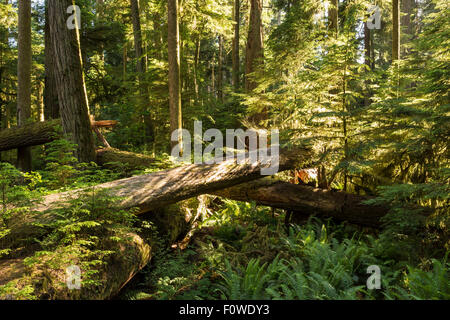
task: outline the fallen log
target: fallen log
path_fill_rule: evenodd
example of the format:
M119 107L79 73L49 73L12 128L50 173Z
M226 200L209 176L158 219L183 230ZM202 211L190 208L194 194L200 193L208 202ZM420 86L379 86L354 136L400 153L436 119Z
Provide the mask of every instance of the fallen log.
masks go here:
M40 257L40 261L31 266L26 261L26 257L0 260L0 300L26 300L30 299L51 300L71 300L75 299L92 300L108 299L118 293L121 288L132 279L134 275L142 269L150 260L152 247L137 234L131 233L125 235L127 239L118 244L108 243L108 237L100 237L104 245L115 252L105 261L106 265L99 268L98 275L102 284L93 286L81 286L79 290L71 290L67 284L67 268L73 265L81 265L84 261L73 257L61 247ZM81 277L84 277L84 270L81 270ZM33 257L32 253L28 258Z
M389 207L368 205L363 202L372 198L370 197L357 195L329 190L320 189L308 186L289 183L272 179L263 179L254 182L243 184L214 192L212 194L233 200L249 202L253 201L261 205L290 210L294 211L293 215L305 215L303 216L317 215L321 217L330 217L340 221L345 221L364 226L379 228L382 224L380 219L389 212Z
M31 123L24 126L5 129L0 131L0 151L5 151L25 147L35 146L45 144L54 141L62 136L62 126L61 119L56 119L47 121ZM100 121L92 121L91 125L94 131L98 130L98 128L108 128L116 126L119 122L112 120L104 120Z
M7 225L11 232L2 241L14 240L20 246L22 242L16 237L20 236L24 243L29 239L46 232L40 226L45 225L54 218L54 212L48 209L63 208L70 203L70 199L75 198L92 190L108 192L112 198L119 198L115 206L120 210L124 209L139 208L138 214L153 212L158 212L158 208L166 209L168 205L203 194L214 192L218 190L263 177L260 172L261 169L271 167L274 163L270 161L266 163L247 161L239 164L234 160L225 161L219 164L207 165L188 165L160 172L115 181L99 185L88 189L71 191L47 196L36 206L32 208L36 221L24 221L24 214L18 214L23 219ZM106 269L101 271L106 285L97 290L77 291L70 291L64 286L54 290L49 298L64 299L82 298L89 299L104 299L118 292L133 276L140 269L148 262L151 256L151 244L147 243L137 235L132 235L131 239L120 248L119 253L112 255L113 260L108 263ZM18 293L25 291L36 282L40 288L51 283L64 282L64 268L48 269L45 261L40 265L32 270L27 269L24 257L14 257L4 262L0 261L0 269L6 268L13 262L16 267L5 272L0 272L0 285L7 283L22 289ZM309 150L304 149L300 152L284 152L280 155L279 164L279 171L288 170L308 162L310 157ZM63 252L55 251L48 256L58 261L66 257ZM180 230L184 229L184 223L176 223L173 229ZM28 231L23 229L24 225L29 226ZM9 297L0 294L0 299ZM12 288L12 292L18 294L16 289ZM171 238L175 240L176 232ZM169 215L163 214L166 220ZM11 298L18 298L14 294Z
M115 235L120 232L121 241L111 241L110 234L104 232L96 233L101 250L111 250L111 254L104 258L91 279L87 279L89 272L93 272L81 267L81 278L86 284L81 283L80 290L70 290L67 284L66 268L73 265L80 266L89 264L89 257L73 255L71 250L66 249L64 242L53 251L40 254L37 260L35 252L42 250L39 244L26 239L28 244L17 242L18 239L11 239L10 245L6 247L8 241L0 240L0 248L8 248L14 250L13 256L6 258L0 258L0 300L5 299L19 300L32 298L65 300L69 299L98 300L108 299L115 296L151 259L158 243L156 236L163 236L171 243L180 237L184 236L195 212L200 204L199 200L193 198L163 208L148 214L145 218L154 223L156 227L157 235L154 230L142 230L142 234L132 233L119 225L115 227ZM38 214L32 221L27 221L29 225L40 224L42 220ZM42 231L35 234L38 239L44 235ZM95 279L98 283L94 285L88 283ZM91 249L100 249L97 245ZM35 262L29 264L30 259ZM25 252L21 250L25 246ZM31 238L29 234L26 238Z
M60 138L62 134L61 120L57 119L49 121L33 123L22 127L14 127L0 131L0 151L5 151L23 147L27 147L46 144ZM123 151L109 147L97 150L97 155L96 162L100 165L112 169L116 169L119 163L125 165L131 170L143 168L153 165L164 165L152 157L140 154ZM103 121L93 121L93 131L99 133L98 128L104 127L108 127L116 125L118 121L107 120ZM109 146L105 139L100 137L98 138L104 145Z
M0 151L5 151L25 147L40 145L48 143L56 139L61 136L62 129L61 124L61 119L33 123L20 127L14 127L0 131Z
M274 165L274 160L263 163L259 162L253 162L248 158L242 163L237 163L235 159L225 161L221 163L209 165L203 164L191 164L164 171L113 181L95 186L95 190L109 189L114 197L118 197L122 199L118 206L122 209L139 208L139 213L142 213L203 194L210 193L246 182L256 180L263 177L260 172L262 168L268 168ZM292 151L282 151L278 163L280 172L304 165L310 158L310 150L305 148ZM42 212L60 205L68 198L73 197L83 190L76 190L47 196L35 210Z

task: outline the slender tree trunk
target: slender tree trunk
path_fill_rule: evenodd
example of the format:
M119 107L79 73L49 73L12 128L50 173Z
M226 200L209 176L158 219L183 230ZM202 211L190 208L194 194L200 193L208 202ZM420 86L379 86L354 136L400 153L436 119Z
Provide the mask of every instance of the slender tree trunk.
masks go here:
M211 86L212 90L211 92L213 97L215 98L216 96L216 87L215 82L216 84L215 69L215 55L213 55L213 58L211 63L210 61L211 67Z
M251 92L258 86L257 82L253 79L254 73L263 69L263 61L264 57L263 44L262 13L263 5L263 0L251 0L249 28L246 50L246 61L245 84L246 92ZM249 117L249 121L254 125L260 125L263 120L267 119L267 110L263 109L257 113L253 114Z
M17 101L18 125L21 126L25 125L30 120L31 114L31 66L32 62L31 39L31 0L19 0L18 5L18 16L19 20L18 27L18 80ZM31 149L26 147L18 149L18 166L23 171L31 171Z
M179 32L178 9L178 0L168 0L168 49L169 71L169 94L170 116L170 127L171 133L178 129L183 129L182 128L181 90L180 63L180 45ZM179 130L178 143L182 144L182 139L181 130ZM173 148L177 143L172 141L171 144Z
M218 67L218 80L217 84L218 90L218 97L221 102L223 102L223 37L221 36L219 36L219 48Z
M235 21L234 28L234 34L232 46L232 60L233 84L235 92L238 92L240 87L240 81L239 77L240 73L240 57L239 53L240 31L240 0L234 0L233 15L234 23Z
M60 117L58 97L56 81L54 58L51 40L50 31L50 27L48 13L48 0L46 0L45 3L45 60L45 78L44 101L44 118L47 120L52 119L56 119Z
M62 121L63 130L70 140L77 145L75 154L80 162L88 162L95 161L95 152L94 139L92 134L89 113L87 94L84 79L80 45L79 25L73 29L69 29L67 25L68 14L66 12L68 7L74 4L72 0L48 0L49 8L50 33L53 50L54 60L56 68L57 89ZM74 23L78 24L76 18Z
M371 66L371 34L370 30L367 25L367 23L368 22L364 23L364 45L365 49L364 53L365 59L365 64L370 70ZM370 104L370 93L368 87L369 83L368 79L365 83L366 87L366 91L364 99L364 105L367 106Z
M145 61L142 42L142 37L140 17L139 3L138 0L130 0L131 8L131 13L133 25L134 42L136 58L137 59L136 64L136 68L138 73L144 73L145 69Z
M405 27L404 28L405 34L412 36L414 32L413 16L412 18L412 16L416 7L416 3L415 0L402 0L401 3L401 10L402 14L401 19L401 25Z
M401 25L403 28L403 32L404 40L406 43L410 41L411 41L414 36L414 27L413 20L412 16L416 5L415 0L402 0L401 3L401 13L402 13L400 21L401 21ZM407 54L408 49L404 46L401 50L402 50L402 54Z
M104 0L97 0L97 9L96 7L97 18L98 20L102 20L104 15ZM104 55L104 44L102 43L100 43L100 60L103 61L104 61L105 56Z
M400 34L401 36L400 29L400 0L394 0L392 1L393 9L393 27L392 48L392 61L396 61L400 59Z
M367 25L367 23L364 23L364 44L365 50L364 48L365 64L366 66L371 67L371 34L370 30Z
M198 75L198 67L200 56L200 32L197 36L195 43L195 47L194 64L194 84L195 100L197 104L199 99L199 94Z
M123 45L123 80L126 80L127 64L128 57L127 54L127 43L126 41Z
M37 88L37 98L38 116L38 120L39 122L43 122L45 120L44 111L44 105L43 92L44 87L42 82L40 81L38 81Z
M6 128L7 123L8 98L6 94L4 99L3 100L2 95L0 92L0 131L4 128ZM4 49L2 45L0 48L0 86L2 86L3 82L3 72L5 71L4 62ZM4 32L1 33L1 42L2 40L5 45L8 43L8 30L6 27ZM0 151L0 161L2 161L2 155ZM7 5L9 0L5 0L5 4ZM4 109L4 114L3 112Z

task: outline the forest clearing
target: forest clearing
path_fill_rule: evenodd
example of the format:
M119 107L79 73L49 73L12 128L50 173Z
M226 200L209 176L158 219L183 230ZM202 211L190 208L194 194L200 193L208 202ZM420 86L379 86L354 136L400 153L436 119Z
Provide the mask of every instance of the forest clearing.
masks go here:
M441 300L450 300L450 168L449 164L450 110L450 4L443 0L0 0L0 300ZM197 312L213 315L215 310L187 303L181 313ZM263 315L264 304L244 307ZM242 309L228 306L228 313Z

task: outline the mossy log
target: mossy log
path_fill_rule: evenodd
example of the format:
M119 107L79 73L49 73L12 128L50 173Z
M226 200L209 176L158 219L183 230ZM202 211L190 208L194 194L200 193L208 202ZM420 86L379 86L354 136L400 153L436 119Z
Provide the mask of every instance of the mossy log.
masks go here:
M219 190L262 178L261 169L271 167L276 160L264 162L254 162L247 158L243 163L237 163L235 158L218 164L193 164L181 166L173 169L133 177L114 181L94 186L96 190L111 189L111 194L122 199L119 205L121 209L139 208L139 213L144 213L187 199L203 194L212 193ZM297 150L293 151L283 151L278 161L279 172L292 169L301 166L310 161L310 154L308 149ZM54 194L44 197L43 201L34 210L42 212L60 205L64 202L66 198L72 197L84 190L76 190L62 193Z
M95 275L97 283L93 285L82 285L85 278L85 271L81 266L81 287L77 289L70 288L67 284L68 279L67 268L74 265L82 266L85 261L78 256L68 251L62 246L51 252L40 255L38 259L34 256L34 252L30 250L29 254L23 257L0 260L0 300L19 300L38 299L43 300L50 299L54 300L85 299L93 300L106 299L115 295L139 271L151 260L151 245L137 234L129 233L123 235L123 240L119 243L110 241L107 236L99 235L104 250L110 250L115 252L105 259L105 264L99 266Z
M237 164L235 159L212 165L188 165L160 172L115 181L95 186L96 191L107 190L112 198L119 198L116 207L121 210L139 207L139 214L147 213L150 217L154 215L157 220L169 230L159 229L173 241L188 230L189 222L196 214L186 208L194 206L188 200L183 203L174 204L180 201L263 177L260 172L261 168L270 167L273 163L251 162L249 158L245 163ZM79 290L70 290L64 285L65 268L75 262L71 261L57 269L49 267L45 260L31 268L23 258L34 254L29 252L23 252L23 256L14 257L0 261L0 286L7 284L11 286L0 288L0 299L17 299L28 288L34 288L34 293L41 299L105 299L114 295L150 260L152 245L137 234L129 234L126 241L121 243L104 268L99 270L103 280L103 285ZM21 221L9 224L13 237L17 235L24 236L25 225L31 226L26 237L35 236L39 239L45 231L38 225L54 218L51 209L67 206L71 200L89 190L78 190L46 196L33 210L37 221ZM301 152L286 152L281 155L279 163L280 171L291 169L310 160L308 149ZM48 255L58 261L68 259L67 252L56 250ZM99 234L105 249L111 241ZM8 296L8 290L13 290ZM14 264L14 268L7 267ZM18 245L23 245L19 240Z
M141 234L126 232L122 233L120 242L111 241L109 235L102 233L98 235L102 250L111 250L112 254L106 257L103 264L97 266L97 273L93 275L97 283L95 285L83 284L87 271L81 267L81 288L70 290L67 284L66 268L73 265L82 266L90 261L70 252L62 245L51 252L47 252L36 259L35 252L41 250L37 242L33 244L28 240L15 239L9 249L14 249L19 254L0 259L0 300L5 299L21 300L33 298L37 299L66 300L80 299L87 300L102 300L114 297L144 266L150 262L156 247L156 240L158 236L172 243L187 233L189 224L193 218L193 214L199 205L199 199L193 198L166 207L141 217L152 222L157 227ZM26 223L22 221L18 225L35 226L46 220L49 216L36 215ZM26 239L33 237L40 238L45 235L46 229L28 228ZM1 248L5 248L5 241L1 241ZM92 250L101 249L93 246ZM26 248L20 250L25 244ZM36 262L30 264L30 260Z
M61 120L59 119L49 121L32 123L21 127L16 127L5 129L0 131L0 151L5 151L25 147L40 145L48 143L56 139L61 136L62 128Z
M292 212L294 216L304 216L317 215L321 217L330 217L340 221L347 221L351 223L370 227L379 228L382 224L380 219L388 213L389 208L384 206L377 206L365 204L364 201L371 199L371 197L357 195L341 192L316 188L310 186L294 184L273 179L264 179L248 183L214 192L213 194L233 200L249 202L253 201L261 205L270 206L276 208L286 209Z
M24 126L8 128L0 131L0 151L5 151L25 147L35 146L45 144L54 141L62 136L62 123L60 119L51 120L31 123ZM114 127L119 122L112 120L104 120L102 121L92 121L91 125L93 129Z

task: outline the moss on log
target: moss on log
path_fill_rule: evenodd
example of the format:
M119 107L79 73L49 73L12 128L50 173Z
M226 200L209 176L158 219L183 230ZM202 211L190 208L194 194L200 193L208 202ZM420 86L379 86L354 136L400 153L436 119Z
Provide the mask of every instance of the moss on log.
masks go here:
M299 185L285 182L274 179L262 179L256 181L217 191L212 194L234 200L249 202L253 201L261 205L290 210L294 215L307 217L311 215L317 215L321 217L330 217L340 221L347 221L351 223L374 228L380 228L382 225L381 219L389 212L390 208L386 206L376 205L370 205L363 203L367 200L373 199L373 197L361 196L338 191L326 190L303 185ZM429 215L430 211L424 210L424 216Z
M61 119L54 120L29 124L21 127L14 127L0 131L0 151L3 151L20 148L45 144L52 141L60 136L62 131Z
M17 300L39 299L64 300L80 299L87 300L100 300L107 299L117 294L124 285L151 260L151 245L137 234L129 233L123 235L124 241L119 243L110 241L106 235L99 235L104 250L109 250L113 252L98 269L93 277L97 283L92 284L88 282L84 285L88 272L81 267L81 289L71 289L67 284L68 279L67 268L74 265L83 266L85 261L74 253L66 251L64 247L58 247L55 251L40 255L38 260L32 253L25 257L0 260L0 299Z
M218 164L192 164L154 173L113 181L95 186L95 190L111 190L111 194L122 199L119 205L121 209L139 208L139 213L144 213L187 199L237 185L242 183L264 178L261 174L261 169L271 167L275 160L264 162L254 162L248 158L243 162L238 164L235 158ZM308 149L292 151L283 151L278 161L279 172L292 169L310 161L310 153ZM67 192L48 195L34 211L42 212L65 203L65 198L72 197L84 190L75 190Z

